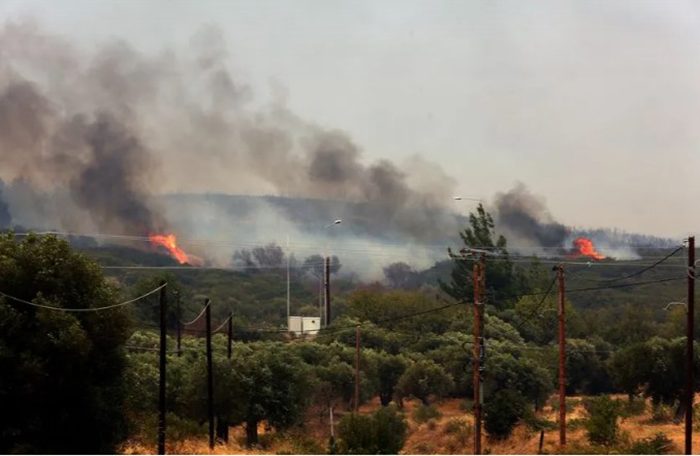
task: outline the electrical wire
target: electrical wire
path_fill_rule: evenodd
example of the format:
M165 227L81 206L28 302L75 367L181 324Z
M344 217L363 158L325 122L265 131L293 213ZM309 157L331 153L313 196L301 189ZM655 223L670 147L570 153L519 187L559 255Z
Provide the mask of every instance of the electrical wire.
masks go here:
M528 323L538 312L548 297L555 285L558 278L554 277L551 282L547 290L540 301L535 307L531 313L517 324L515 325L518 330L522 329L525 323Z
M608 283L631 278L640 275L649 270L650 270L664 262L683 249L684 249L684 246L680 246L662 258L654 263L633 273L620 277L612 279L604 279L599 282L608 282Z
M221 329L228 323L231 318L229 315L220 326L212 331L212 334L216 333Z
M186 323L180 321L180 323L183 327L191 325L200 319L204 314L206 310L209 306L211 303L211 301L208 301L206 305L202 308L201 312L191 321Z
M0 291L0 296L21 303L32 306L46 309L67 312L92 312L118 308L138 301L160 290L168 284L164 282L164 284L136 298L116 304L101 307L89 308L68 308L39 304L25 300L12 296Z
M652 284L684 280L686 278L676 278L667 278L643 282L639 282L597 287L587 287L568 290L567 293L572 293L594 291L608 289L627 288ZM462 301L457 303L452 303L442 306L404 315L402 316L378 320L373 324L378 324L402 320L440 311L464 304ZM343 326L299 331L293 331L296 333L304 333L317 332L321 334L327 334L348 329L355 328L359 324L352 324ZM286 329L268 330L264 330L253 328L244 328L238 330L239 332L265 334L282 333L291 332ZM503 299L520 298L530 296L545 296L545 300L550 293L554 283L553 281L548 291L543 292L527 293L500 297ZM540 302L544 303L544 299Z

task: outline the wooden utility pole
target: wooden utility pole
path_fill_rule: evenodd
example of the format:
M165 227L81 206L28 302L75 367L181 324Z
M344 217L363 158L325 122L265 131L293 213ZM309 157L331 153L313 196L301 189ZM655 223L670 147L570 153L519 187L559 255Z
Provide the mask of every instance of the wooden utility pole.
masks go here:
M356 325L356 348L355 371L355 380L354 403L354 410L356 413L359 409L360 395L360 325Z
M232 312L230 312L228 317L227 334L228 341L227 348L227 358L231 360L232 352L232 338L233 334L232 319Z
M485 260L483 255L474 263L473 270L473 281L474 294L473 313L474 317L473 328L473 370L474 424L475 428L474 439L474 455L481 454L481 435L482 413L482 391L481 386L482 374L481 359L483 355L482 314L483 305L482 300L482 290L484 278L484 264Z
M207 297L205 301L206 340L207 381L207 398L209 427L209 445L210 449L214 449L215 439L214 414L213 393L213 368L212 364L211 325L211 308L210 301Z
M559 332L559 426L559 434L560 446L566 446L566 345L565 322L565 275L563 265L558 265L556 268L559 285L558 308Z
M161 281L161 287L159 295L160 317L160 339L159 362L159 405L158 428L158 454L165 455L166 414L166 357L167 313L166 282Z
M177 317L176 325L177 347L177 356L180 357L182 353L181 348L181 335L182 329L181 316L181 312L180 295L176 290L175 292Z
M331 304L330 281L330 257L326 256L324 262L324 285L325 307L325 327L329 326L331 322Z
M694 288L695 282L695 239L693 235L688 238L688 252L687 313L687 348L686 371L686 392L685 429L685 454L692 454L692 437L694 390L694 355L693 351L694 339L694 296L695 292Z

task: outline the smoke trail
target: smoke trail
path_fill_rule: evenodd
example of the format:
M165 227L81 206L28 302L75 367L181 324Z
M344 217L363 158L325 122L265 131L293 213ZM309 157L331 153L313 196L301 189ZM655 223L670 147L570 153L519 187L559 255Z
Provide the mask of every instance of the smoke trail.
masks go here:
M499 227L503 229L521 241L528 242L534 246L542 246L546 247L557 246L562 246L569 233L569 229L563 225L555 221L546 208L544 201L535 197L522 183L517 183L514 188L504 193L498 193L495 198L496 217Z
M249 106L254 93L231 72L225 41L216 28L205 28L192 39L190 48L172 50L152 56L141 53L122 41L109 42L90 54L77 45L47 33L35 24L6 22L0 29L0 149L0 176L9 182L21 179L38 189L57 194L67 189L76 207L85 211L91 222L104 229L142 233L166 225L151 195L172 191L272 194L294 197L330 199L354 203L350 216L360 220L379 220L383 227L417 240L440 239L457 231L446 205L456 183L435 164L416 165L415 158L403 164L382 160L367 164L363 161L361 148L345 133L308 122L293 114L280 102L254 109Z

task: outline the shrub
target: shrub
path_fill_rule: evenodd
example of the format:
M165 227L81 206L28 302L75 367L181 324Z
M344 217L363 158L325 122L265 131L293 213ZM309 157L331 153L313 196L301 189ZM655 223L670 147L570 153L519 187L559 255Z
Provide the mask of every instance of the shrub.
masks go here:
M435 430L437 427L437 423L435 419L431 419L427 421L427 426L429 430Z
M567 413L572 413L574 410L581 402L579 399L571 398L566 398L565 404L565 408ZM559 409L559 396L554 396L549 400L549 404L553 410L558 411Z
M524 415L527 409L527 405L526 401L517 391L506 389L496 392L490 400L484 404L484 425L486 430L490 436L496 439L502 439L508 437L511 433L513 428Z
M397 410L395 406L391 406L379 408L373 415L361 415L353 413L345 416L339 423L338 432L339 440L338 449L339 453L350 454L397 454L402 448L406 440L407 426L405 419Z
M437 419L442 416L441 412L433 405L422 405L422 404L413 411L412 418L418 423L424 423L432 419Z
M666 423L672 421L673 417L673 411L671 407L667 405L663 404L656 404L652 406L652 413L650 421L652 423Z
M531 409L527 409L523 417L523 421L526 426L530 429L534 431L551 430L557 428L557 423L554 422L542 417L537 416Z
M420 399L427 406L430 396L444 397L453 389L454 385L452 377L440 366L434 362L429 360L422 360L416 362L405 370L401 376L396 387L396 392L399 399L410 396Z
M644 414L646 410L646 402L644 398L640 397L635 397L630 400L622 402L621 412L621 416L626 418L629 417L638 416Z
M454 436L457 444L462 447L468 444L471 439L473 432L472 426L464 419L457 418L453 418L448 421L443 428L445 433Z
M625 452L629 454L670 454L673 450L673 442L663 433L660 432L651 437L634 441L629 447L625 449Z
M618 437L618 419L620 415L620 404L606 396L599 396L586 402L586 405L589 417L586 423L586 427L589 441L594 444L611 445L615 443Z
M321 454L325 453L325 452L321 445L315 440L307 436L295 436L292 440L292 447L294 454Z

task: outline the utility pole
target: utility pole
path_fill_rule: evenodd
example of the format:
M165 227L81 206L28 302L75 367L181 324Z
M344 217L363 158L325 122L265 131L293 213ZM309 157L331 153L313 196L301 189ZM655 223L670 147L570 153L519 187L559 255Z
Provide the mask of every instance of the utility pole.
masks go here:
M481 358L484 356L483 335L482 337L483 318L482 311L483 307L482 298L482 289L485 279L485 258L483 253L478 260L474 262L473 269L473 280L474 295L473 312L474 316L473 329L473 335L474 339L473 348L473 369L474 423L475 427L474 444L474 454L477 455L481 454L481 434L483 393L481 388L482 374Z
M360 394L360 326L359 323L356 327L356 348L355 371L355 380L354 403L354 411L358 412L359 408Z
M559 286L558 307L559 333L559 422L560 446L566 446L566 351L565 318L565 275L563 265L559 265L554 268L557 272Z
M232 312L230 312L229 315L227 329L227 336L228 340L227 349L227 358L231 360L232 350L232 337L233 333L232 320Z
M161 287L159 295L160 317L160 339L159 362L159 405L158 428L158 455L165 455L166 414L166 356L167 314L166 282L161 280Z
M180 294L176 291L175 292L177 317L176 325L177 347L177 356L180 357L182 353L181 348L181 334L182 330L181 315Z
M324 276L325 316L325 327L329 326L331 322L331 305L330 282L330 257L326 255L324 262Z
M214 448L215 439L213 393L213 372L212 361L211 330L211 308L210 301L207 297L205 301L206 340L207 379L208 392L207 403L208 407L209 429L209 444L210 450Z
M694 384L694 356L693 352L694 338L694 321L695 267L695 239L693 235L688 238L688 264L687 317L687 348L686 371L686 399L685 422L685 454L692 454L692 436L693 414Z
M286 274L287 284L286 293L287 319L287 329L289 332L290 318L290 305L291 301L290 296L290 255L291 257L290 248L290 242L289 235L287 235L287 251Z

